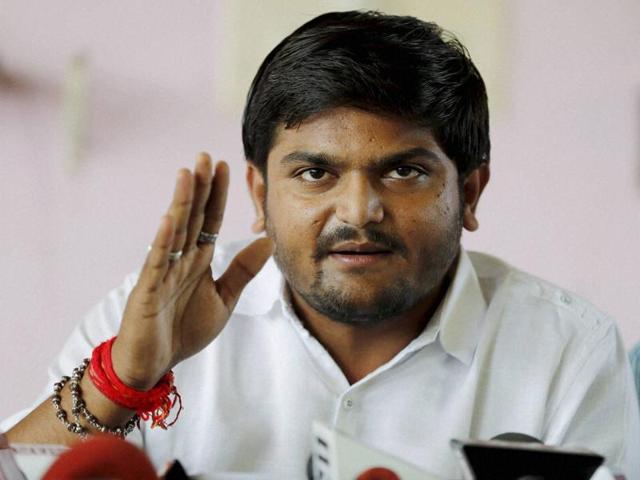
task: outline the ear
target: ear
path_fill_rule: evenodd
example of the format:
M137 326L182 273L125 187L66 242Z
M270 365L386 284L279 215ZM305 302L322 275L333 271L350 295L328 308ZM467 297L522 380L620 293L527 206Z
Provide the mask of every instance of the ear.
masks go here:
M479 223L476 214L476 209L481 195L490 178L490 169L488 163L482 163L480 166L467 175L463 184L463 200L464 204L463 223L464 228L469 231L474 231L478 229Z
M249 161L246 176L246 180L253 203L256 214L256 218L252 226L252 231L257 234L265 231L266 214L264 210L266 201L266 186L265 179L262 173L253 163Z

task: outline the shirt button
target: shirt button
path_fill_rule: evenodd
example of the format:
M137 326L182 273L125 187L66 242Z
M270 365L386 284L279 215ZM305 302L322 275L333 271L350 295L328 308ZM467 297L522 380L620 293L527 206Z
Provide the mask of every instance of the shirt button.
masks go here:
M571 297L570 297L566 294L562 294L561 297L561 301L566 304L568 305L572 303Z
M345 399L343 402L343 406L346 410L350 410L354 405L354 403L352 399Z

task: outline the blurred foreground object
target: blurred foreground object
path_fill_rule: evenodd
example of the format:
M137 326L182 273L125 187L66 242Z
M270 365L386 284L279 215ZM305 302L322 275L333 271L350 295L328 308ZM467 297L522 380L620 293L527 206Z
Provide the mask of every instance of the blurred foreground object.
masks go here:
M629 357L630 361L635 384L638 397L638 404L640 409L640 342L629 352Z
M88 63L85 57L81 55L75 55L67 66L63 90L63 122L65 137L65 146L64 167L67 172L75 171L81 165L84 155L87 141L88 129Z
M151 463L142 450L130 443L115 437L99 435L75 445L65 453L61 454L44 476L42 480L96 478L115 478L121 480L157 480L158 478Z
M319 422L314 422L312 430L311 460L310 477L314 480L341 480L345 479L370 480L444 480L431 474L400 459L365 445L350 437Z

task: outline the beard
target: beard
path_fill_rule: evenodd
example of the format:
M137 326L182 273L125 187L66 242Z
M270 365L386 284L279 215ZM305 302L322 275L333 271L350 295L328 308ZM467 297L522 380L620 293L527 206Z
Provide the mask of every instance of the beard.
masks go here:
M315 269L312 282L306 281L300 267L300 254L295 254L282 243L267 216L266 229L276 246L274 260L285 277L288 287L297 293L306 303L323 316L340 323L359 326L374 325L397 318L410 311L431 295L439 291L458 255L463 224L461 207L453 219L439 234L417 250L414 261L412 261L406 244L396 235L384 232L373 225L358 229L344 224L318 236L315 250L311 256ZM387 280L365 299L336 284L335 279L322 268L322 261L328 257L333 246L345 241L362 241L363 236L368 241L384 247L407 261L408 268L398 272L391 281ZM365 270L352 273L356 275L367 275ZM304 256L301 261L309 261Z

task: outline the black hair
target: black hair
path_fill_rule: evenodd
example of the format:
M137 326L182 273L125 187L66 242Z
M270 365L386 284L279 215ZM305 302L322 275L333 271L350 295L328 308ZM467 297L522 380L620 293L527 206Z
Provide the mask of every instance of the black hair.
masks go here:
M393 16L374 11L328 12L307 22L281 41L267 56L261 65L250 87L243 117L242 133L245 156L264 173L277 128L281 123L287 128L295 128L312 115L335 107L353 107L384 115L396 116L430 129L445 154L455 162L461 178L489 159L490 150L488 105L485 85L464 46L452 35L435 24L407 16Z

